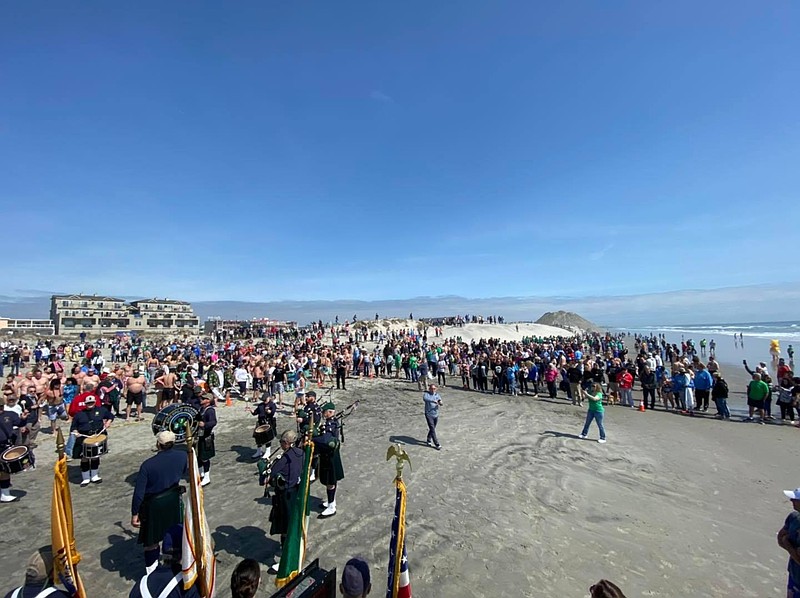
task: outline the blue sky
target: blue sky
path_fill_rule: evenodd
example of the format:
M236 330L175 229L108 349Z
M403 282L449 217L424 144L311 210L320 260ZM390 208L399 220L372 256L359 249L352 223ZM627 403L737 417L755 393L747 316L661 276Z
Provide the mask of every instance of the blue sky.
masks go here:
M425 295L591 297L799 281L797 220L800 215L800 6L791 2L401 2L259 2L5 2L0 7L0 198L7 243L0 295L15 296L50 291L181 297L189 300L394 299Z

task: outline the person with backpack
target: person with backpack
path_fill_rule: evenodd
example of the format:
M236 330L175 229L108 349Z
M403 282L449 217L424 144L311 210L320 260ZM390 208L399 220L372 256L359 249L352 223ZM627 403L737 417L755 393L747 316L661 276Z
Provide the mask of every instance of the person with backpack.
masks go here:
M713 384L711 391L711 396L717 408L716 418L730 420L730 412L727 405L727 400L729 392L727 383L722 377L720 372L717 371L712 374Z

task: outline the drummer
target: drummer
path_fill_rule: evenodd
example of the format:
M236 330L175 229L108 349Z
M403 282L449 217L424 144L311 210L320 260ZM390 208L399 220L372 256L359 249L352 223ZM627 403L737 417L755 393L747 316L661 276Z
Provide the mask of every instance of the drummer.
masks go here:
M200 420L198 424L199 428L198 432L200 437L198 441L197 454L198 465L202 476L201 486L207 486L210 482L210 476L211 458L215 456L214 435L213 430L217 423L214 396L202 395L201 400Z
M172 431L163 430L157 434L156 442L157 454L144 461L140 467L133 496L131 525L140 529L137 542L144 545L145 565L148 573L157 565L159 557L159 543L168 529L173 525L182 523L180 489L179 483L188 473L187 457L185 453L174 449L176 438Z
M16 442L18 431L21 421L17 413L13 411L5 409L5 403L0 400L0 454L4 451L13 446ZM10 489L11 485L10 474L4 471L0 471L0 503L13 502L19 498L10 494Z
M35 458L33 450L37 445L35 441L40 430L40 405L38 396L34 385L30 383L26 393L21 396L19 400L19 404L22 410L21 418L22 420L22 426L20 430L19 444L28 448L30 461L31 465L31 469L35 469Z
M85 438L103 432L110 426L114 416L106 409L97 405L97 398L93 395L88 395L85 400L85 409L77 414L73 420L70 433L76 437L73 453L73 458L81 457L81 470L82 480L79 486L86 487L91 483L102 484L102 479L99 474L100 456L89 459L83 456L83 449Z
M254 431L254 435L257 445L257 450L251 457L255 459L261 457L266 460L270 457L272 440L275 438L277 406L273 398L265 392L261 396L259 403L252 409L246 406L244 410L257 417L257 425ZM269 426L268 430L257 435L258 427Z

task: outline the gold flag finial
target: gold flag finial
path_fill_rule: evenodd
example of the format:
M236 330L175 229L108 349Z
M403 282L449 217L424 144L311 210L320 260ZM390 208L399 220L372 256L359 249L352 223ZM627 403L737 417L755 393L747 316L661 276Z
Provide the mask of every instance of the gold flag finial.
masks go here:
M404 461L408 463L409 467L413 469L411 465L411 461L409 456L400 443L396 443L391 445L388 450L386 460L388 461L393 457L397 458L396 464L397 478L402 480L402 473L404 465Z
M64 456L65 452L65 443L63 434L60 427L57 428L56 445L57 453L60 458Z

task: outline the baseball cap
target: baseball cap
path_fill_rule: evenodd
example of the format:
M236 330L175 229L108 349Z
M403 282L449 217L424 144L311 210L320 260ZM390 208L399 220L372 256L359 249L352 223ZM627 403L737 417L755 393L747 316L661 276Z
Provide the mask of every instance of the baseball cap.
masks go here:
M797 488L793 490L784 490L784 495L788 498L792 500L800 500L800 488Z
M85 400L85 403L95 403L96 401L96 397L92 394L91 394L87 396Z
M343 571L341 581L345 593L349 596L362 596L370 584L370 573L368 564L363 559L357 558L351 558L346 564Z
M53 566L53 556L51 546L47 546L40 549L31 556L26 566L26 571L25 575L26 585L32 585L46 582L52 576Z
M157 435L157 444L164 445L170 443L175 443L176 439L175 435L172 431L166 430L161 430Z

